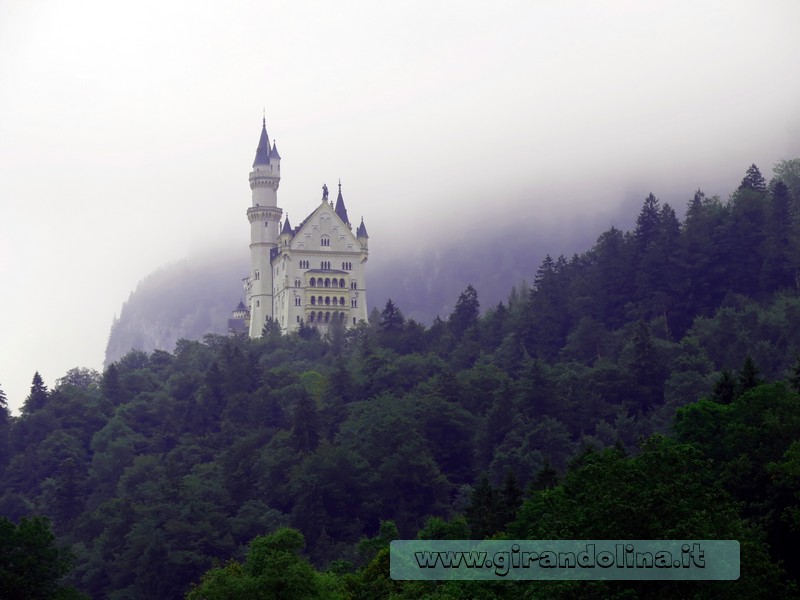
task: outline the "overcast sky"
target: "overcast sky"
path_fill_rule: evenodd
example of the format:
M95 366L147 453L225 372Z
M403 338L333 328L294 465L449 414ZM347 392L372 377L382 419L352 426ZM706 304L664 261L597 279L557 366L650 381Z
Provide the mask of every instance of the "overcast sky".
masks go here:
M16 410L23 402L36 369L50 386L74 365L100 369L111 321L138 282L157 267L217 247L249 244L245 211L251 199L247 178L257 144L263 108L283 158L279 202L295 224L317 205L323 181L333 189L340 176L351 219L364 215L371 237L371 254L391 255L404 235L415 241L434 229L445 236L480 218L500 222L525 215L534 236L553 214L607 214L610 225L624 195L652 192L682 209L696 187L726 196L754 161L768 177L776 160L800 156L800 3L795 0L645 1L552 0L431 2L183 1L0 0L0 385Z

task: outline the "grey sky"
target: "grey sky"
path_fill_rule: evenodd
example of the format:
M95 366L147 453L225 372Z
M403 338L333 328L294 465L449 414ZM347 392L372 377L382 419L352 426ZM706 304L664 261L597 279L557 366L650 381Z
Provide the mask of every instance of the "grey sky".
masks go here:
M259 133L262 107L266 107L268 129L283 157L279 202L294 222L315 208L323 181L332 187L340 176L351 216L367 219L373 254L395 251L400 231L425 239L433 224L446 233L482 217L510 221L512 212L530 219L532 236L549 214L608 213L609 224L623 194L681 188L686 194L674 200L679 211L695 187L726 195L731 189L711 189L706 182L737 182L752 161L768 176L774 161L800 155L799 3L795 1L608 1L438 2L180 1L3 0L0 6L0 384L16 409L22 402L37 368L50 386L72 366L100 368L111 320L138 281L161 265L220 245L247 244L248 175Z

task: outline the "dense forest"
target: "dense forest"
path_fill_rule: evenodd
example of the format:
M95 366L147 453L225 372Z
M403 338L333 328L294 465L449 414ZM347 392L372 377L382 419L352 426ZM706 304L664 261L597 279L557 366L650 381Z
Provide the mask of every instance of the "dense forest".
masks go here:
M800 306L800 160L779 162L769 184L753 164L729 200L694 193L683 220L652 194L645 198L632 231L606 230L589 251L569 258L547 256L531 274L533 285L513 288L505 302L481 308L478 290L467 284L450 313L427 327L406 317L392 299L357 328L320 333L308 325L286 337L269 321L260 340L208 335L201 341L180 340L173 353L132 351L100 373L76 367L47 390L37 372L20 417L10 417L0 393L0 588L8 598L359 598L717 598L796 597L800 575ZM402 582L388 577L388 541L390 539L736 539L742 543L742 579L732 582Z

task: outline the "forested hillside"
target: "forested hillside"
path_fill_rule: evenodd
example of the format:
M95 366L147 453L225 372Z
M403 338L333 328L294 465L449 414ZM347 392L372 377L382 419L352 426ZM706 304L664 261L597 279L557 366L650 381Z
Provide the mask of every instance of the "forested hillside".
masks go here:
M173 353L132 351L100 373L75 368L48 391L37 373L21 416L13 419L0 410L0 514L15 522L29 515L49 516L59 544L71 546L75 558L67 583L94 598L382 598L553 598L794 597L800 572L795 550L800 539L800 279L800 160L781 163L769 185L753 165L729 200L694 193L683 222L652 194L644 200L633 231L605 230L590 251L567 258L546 258L532 276L533 288L513 288L504 302L482 307L477 289L467 284L449 313L428 327L406 317L391 299L371 321L348 331L336 328L323 338L310 326L285 337L269 322L261 341L210 335L201 342L181 340ZM739 539L742 544L742 579L737 582L550 583L546 584L397 582L388 577L388 541L418 537L425 539Z

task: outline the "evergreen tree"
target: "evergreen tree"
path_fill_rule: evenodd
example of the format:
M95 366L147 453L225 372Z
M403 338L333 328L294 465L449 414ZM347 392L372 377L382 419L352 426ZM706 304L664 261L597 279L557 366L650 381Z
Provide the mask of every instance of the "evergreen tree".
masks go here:
M493 489L485 472L479 479L471 495L470 504L465 512L465 517L470 528L471 539L482 540L492 535L497 531L498 513L498 503Z
M538 491L553 488L558 484L558 476L557 472L551 463L549 459L545 459L545 462L534 478L530 485L530 489Z
M712 396L715 401L721 404L729 404L733 402L737 395L737 383L732 373L727 369L723 369L714 384Z
M293 446L297 451L306 453L315 451L319 443L321 427L320 428L319 419L316 406L314 401L308 393L304 390L299 396L292 415L292 429L291 438Z
M122 403L123 398L122 389L119 378L119 371L116 363L111 363L106 369L102 376L101 385L101 390L105 398L110 402L112 406L116 406Z
M29 414L42 408L46 405L49 395L47 388L44 384L42 378L37 370L33 376L30 394L23 405L22 412L26 414Z
M497 504L498 504L498 525L502 530L507 525L516 519L517 511L522 503L524 494L512 469L508 469L503 485L499 491Z
M760 376L760 372L752 358L748 355L745 360L739 374L738 381L738 392L741 394L764 383L764 381Z
M263 327L261 333L262 338L268 340L272 341L280 339L281 335L281 326L277 319L271 316L267 316Z
M405 320L399 308L394 303L392 299L388 299L385 306L384 310L381 312L379 324L381 330L385 332L398 332L402 330Z
M661 211L658 199L651 193L645 199L636 222L636 226L634 230L634 237L637 247L640 251L645 249L648 245L654 241L658 232L660 224L660 215Z
M758 167L753 163L747 170L745 175L739 187L739 190L750 190L758 192L766 192L767 188L767 184Z
M461 293L449 318L449 325L450 329L457 339L460 339L466 331L476 323L478 319L480 305L477 292L470 283L465 290Z

